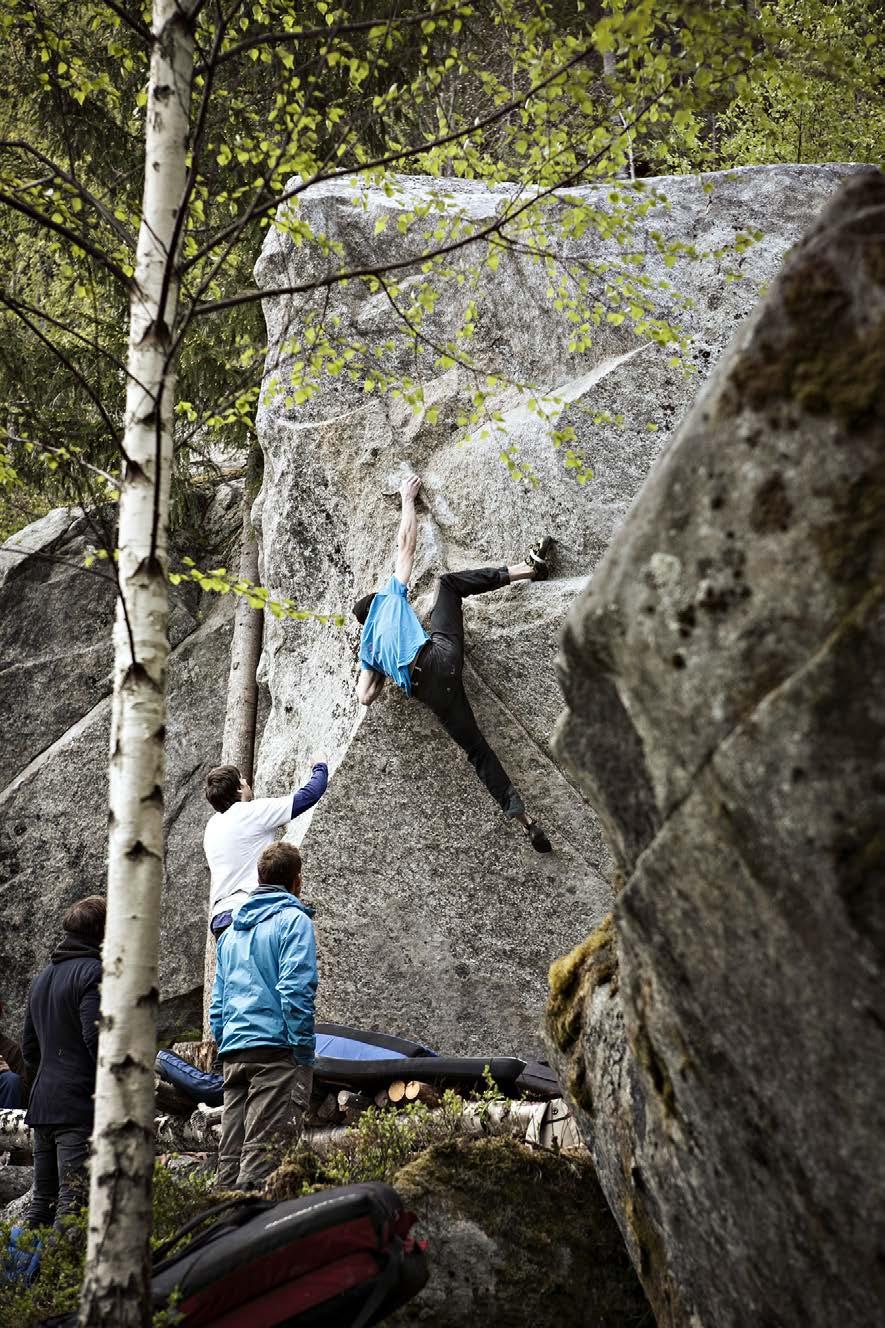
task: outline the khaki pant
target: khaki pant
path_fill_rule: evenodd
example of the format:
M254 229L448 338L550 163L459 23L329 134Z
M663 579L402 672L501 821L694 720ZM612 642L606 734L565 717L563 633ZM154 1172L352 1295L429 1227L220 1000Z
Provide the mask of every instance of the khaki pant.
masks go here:
M224 1100L216 1185L220 1188L258 1189L277 1166L284 1150L295 1145L300 1137L304 1115L309 1105L313 1070L294 1063L291 1052L283 1048L255 1047L231 1053L223 1062Z

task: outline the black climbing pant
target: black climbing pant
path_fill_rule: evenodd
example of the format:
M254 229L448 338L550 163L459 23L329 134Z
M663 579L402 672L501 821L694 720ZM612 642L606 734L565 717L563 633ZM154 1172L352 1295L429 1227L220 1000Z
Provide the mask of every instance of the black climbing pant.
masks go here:
M30 1200L26 1215L26 1224L32 1227L46 1225L54 1220L54 1225L61 1226L63 1218L86 1205L88 1197L88 1176L87 1167L90 1145L91 1127L85 1126L48 1125L33 1127L33 1182Z
M447 573L440 577L437 596L428 624L430 638L421 649L412 668L413 695L431 709L451 738L463 749L481 781L508 817L518 816L524 812L523 803L498 758L480 731L463 686L464 644L463 597L488 592L510 584L506 566Z

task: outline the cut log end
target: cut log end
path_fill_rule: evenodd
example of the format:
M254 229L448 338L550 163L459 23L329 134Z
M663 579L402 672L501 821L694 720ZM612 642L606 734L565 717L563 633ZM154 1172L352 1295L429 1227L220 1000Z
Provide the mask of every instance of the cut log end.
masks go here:
M405 1099L406 1091L406 1082L401 1080L394 1080L388 1085L387 1094L389 1101L395 1104L399 1104Z
M417 1080L407 1081L405 1088L405 1100L411 1102L419 1102L430 1108L438 1107L442 1100L442 1094L433 1085Z

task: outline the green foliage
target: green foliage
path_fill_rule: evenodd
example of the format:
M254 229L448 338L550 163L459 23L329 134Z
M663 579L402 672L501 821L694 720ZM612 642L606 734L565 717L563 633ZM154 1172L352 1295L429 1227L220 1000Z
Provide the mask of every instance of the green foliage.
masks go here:
M51 495L38 486L22 482L12 468L4 469L0 450L0 544L27 525L45 515L55 504Z
M396 394L433 426L438 408L424 402L424 381L457 366L465 400L455 424L462 440L501 437L500 460L515 479L538 482L510 445L502 392L533 416L579 485L592 478L592 465L544 384L515 380L480 337L486 282L509 279L520 262L540 268L574 356L584 355L607 323L683 352L679 285L651 281L635 236L661 198L649 176L765 161L882 157L883 131L881 0L769 0L751 11L743 0L498 0L494 7L452 0L378 1L262 0L246 9L199 8L191 164L175 270L182 294L176 328L176 476L187 477L195 459L217 469L219 446L243 462L261 390L266 335L250 268L267 231L273 227L306 253L304 288L292 293L289 331L265 380L265 400L279 394L288 408L307 405L325 380L341 376L364 394ZM120 482L127 314L141 208L145 93L150 47L142 5L103 6L91 0L6 0L0 18L5 49L0 91L0 395L7 438L0 460L0 525L8 532L18 511L65 502L100 504ZM339 235L309 222L298 203L312 185L356 172L391 199L391 212L375 221L376 248L367 266L344 254ZM396 335L359 335L335 311L335 288L355 282L387 304ZM452 179L479 180L500 190L496 214L478 219L459 208L449 189ZM667 268L700 256L689 241L668 245L653 231L651 241ZM433 179L419 202L397 200L396 171ZM757 237L739 234L714 256L727 262ZM605 185L604 203L576 190L588 182ZM279 602L273 612L302 612Z
M152 1197L153 1226L152 1233L152 1244L154 1248L163 1243L182 1226L198 1214L213 1204L212 1191L215 1175L192 1170L177 1169L157 1163L154 1167Z
M41 1245L40 1273L28 1289L19 1283L0 1280L0 1328L32 1328L45 1318L74 1311L77 1307L86 1246L86 1214L84 1209L80 1214L68 1218L61 1233L46 1227L24 1233L19 1242L20 1247L33 1248L38 1239ZM186 1222L213 1203L210 1193L213 1178L196 1172L173 1171L157 1163L154 1169L153 1188L153 1245L157 1246L168 1238ZM154 1315L152 1328L165 1328L179 1320L173 1309ZM10 1237L11 1223L0 1223L0 1252L6 1251Z
M545 254L550 190L626 171L646 127L658 126L643 148L649 168L662 154L669 127L742 81L750 52L736 0L710 8L699 0L614 0L603 16L582 1L502 0L491 9L466 3L406 4L390 14L360 0L347 7L320 1L265 0L244 11L199 10L197 50L216 53L197 68L192 168L177 265L183 303L178 323L177 444L204 455L212 433L237 446L250 436L265 351L259 304L247 274L264 233L272 224L334 266L340 243L300 217L296 199L312 183L358 170L388 190L387 168L520 185L481 243L470 221L432 200L397 216L392 248L420 231L426 278L413 291L385 278L383 249L377 273L364 277L368 294L383 287L419 350L448 277L443 249L476 243L473 284L518 243ZM0 250L11 262L0 296L1 384L9 432L34 443L84 447L93 462L118 475L126 312L141 205L141 142L149 49L141 9L97 7L92 0L7 0L0 24L10 44L0 94ZM294 404L306 402L323 374L348 374L368 392L398 390L417 407L421 389L385 364L386 347L342 341L321 314L307 314L286 350L284 389ZM599 321L629 318L638 334L668 341L677 334L654 319L630 261L580 288L567 272L551 272L552 296L574 328L575 350L586 348ZM575 236L589 227L626 240L637 201L614 199L610 214L596 212L576 198L569 223ZM455 334L436 350L438 362L477 365L463 352L476 330L478 308L472 300ZM465 427L481 424L490 385L484 374ZM590 472L573 453L567 461L580 479ZM614 73L602 79L605 54L615 56ZM76 474L78 452L71 451L64 475Z
M183 570L169 573L170 584L177 585L185 581L193 581L205 592L224 594L232 593L245 598L253 609L265 609L278 619L286 618L297 621L312 619L324 624L340 627L347 621L342 614L328 614L299 608L293 601L287 598L280 600L274 599L266 588L243 579L232 577L224 567L207 570L198 568L190 557L182 559Z
M30 1328L51 1315L71 1312L77 1308L86 1244L86 1212L68 1218L63 1232L53 1233L51 1229L40 1229L23 1233L19 1241L20 1249L34 1249L39 1241L41 1247L40 1270L32 1286L26 1288L15 1282L0 1281L0 1328ZM0 1223L0 1252L5 1252L9 1243L11 1227L9 1223Z
M278 1199L294 1197L332 1186L377 1180L389 1182L407 1161L432 1145L459 1137L463 1132L463 1099L451 1090L444 1092L440 1109L431 1112L424 1104L413 1102L401 1109L369 1107L359 1118L355 1126L347 1132L341 1145L323 1158L303 1147L297 1147L286 1156L268 1184L269 1198Z
M325 1159L324 1168L327 1184L342 1185L371 1180L390 1181L406 1160L431 1145L457 1136L462 1130L463 1100L450 1089L444 1095L440 1111L432 1112L422 1103L410 1103L402 1110L368 1108L359 1119L348 1142Z
M885 41L883 37L884 8L877 0L777 0L760 8L756 35L766 55L743 90L718 118L718 156L723 164L847 161L881 164L885 158Z

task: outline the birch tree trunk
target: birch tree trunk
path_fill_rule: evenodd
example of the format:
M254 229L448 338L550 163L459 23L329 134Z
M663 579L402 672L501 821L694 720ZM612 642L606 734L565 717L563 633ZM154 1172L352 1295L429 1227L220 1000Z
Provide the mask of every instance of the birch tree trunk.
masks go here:
M254 761L258 696L257 673L263 642L263 609L253 609L245 596L238 599L234 622L221 757L221 763L236 765L247 782L252 783ZM251 519L252 499L247 486L243 501L243 515L240 551L239 578L257 585L259 577L259 556L258 543ZM208 931L204 964L203 1005L203 1038L206 1043L210 1042L209 1011L216 959L216 941Z
M121 485L118 540L120 594L114 632L114 690L110 754L109 869L87 1257L80 1308L81 1325L147 1328L150 1322L149 1249L154 1132L154 1071L160 902L163 880L163 801L165 697L168 650L167 536L175 378L169 352L178 294L174 273L175 223L184 198L194 44L190 10L171 0L154 0L153 43L146 115L145 187L131 302L124 447L127 460Z
M221 761L236 765L247 782L252 784L258 695L257 674L263 639L263 610L252 608L245 596L239 596L234 622ZM247 491L243 501L243 518L240 554L239 579L258 584L258 543L251 519L251 499Z

